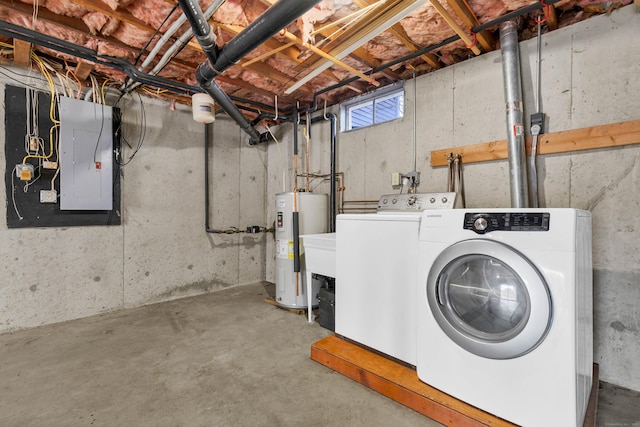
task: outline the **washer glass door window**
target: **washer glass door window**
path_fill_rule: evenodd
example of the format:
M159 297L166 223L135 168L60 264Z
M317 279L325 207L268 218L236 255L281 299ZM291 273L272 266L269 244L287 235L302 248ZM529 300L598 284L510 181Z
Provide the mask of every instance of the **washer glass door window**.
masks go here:
M507 245L490 240L474 239L457 243L445 249L435 261L427 281L427 296L431 310L440 327L453 341L466 350L480 356L496 359L505 359L518 357L530 351L540 343L546 334L551 323L552 313L548 288L541 274L522 254Z

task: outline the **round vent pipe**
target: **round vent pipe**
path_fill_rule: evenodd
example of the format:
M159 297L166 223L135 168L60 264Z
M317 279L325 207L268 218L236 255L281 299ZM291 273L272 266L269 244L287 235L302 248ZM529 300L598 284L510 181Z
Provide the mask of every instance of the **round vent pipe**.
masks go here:
M521 82L521 73L518 40L518 27L515 19L500 24L500 38L505 99L506 107L509 165L511 208L528 208L528 197L525 160L526 156L525 148L523 114L523 100Z

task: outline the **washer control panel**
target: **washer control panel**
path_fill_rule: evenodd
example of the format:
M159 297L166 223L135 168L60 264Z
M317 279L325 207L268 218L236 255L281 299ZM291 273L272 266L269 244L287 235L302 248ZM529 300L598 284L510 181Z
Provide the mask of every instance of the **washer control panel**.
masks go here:
M549 231L550 213L532 213L522 212L500 213L480 213L466 213L465 215L463 228L473 231L478 234L484 234L493 231Z
M442 193L426 193L404 194L395 194L383 195L378 202L377 212L382 212L405 211L411 212L435 209L453 209L455 202L456 192L444 192Z

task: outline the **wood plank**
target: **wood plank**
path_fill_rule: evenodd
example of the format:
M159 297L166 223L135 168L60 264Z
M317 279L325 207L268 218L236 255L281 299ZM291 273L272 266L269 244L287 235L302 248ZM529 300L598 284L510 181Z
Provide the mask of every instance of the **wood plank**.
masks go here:
M80 60L76 67L75 72L76 76L79 80L84 81L86 80L93 69L95 64L81 60Z
M31 65L31 43L17 39L13 39L14 52L13 50L14 58L14 63L19 66L27 68Z
M120 48L137 53L139 49L130 46L113 37L108 37L97 35L92 35L88 27L82 20L61 15L56 14L43 7L38 7L38 21L56 25L62 28L81 33L87 37L109 43ZM31 5L25 3L8 0L0 0L0 10L16 12L23 16L31 17L33 13L33 9Z
M513 427L513 424L489 414L437 390L418 380L415 370L358 346L334 335L321 340L313 344L311 348L311 359L340 373L436 421L449 426L464 427L494 426L499 427Z
M479 21L473 10L466 0L446 0L452 10L462 21L466 25L470 28L473 28L479 25ZM495 49L496 43L495 37L487 29L477 33L477 41L486 53Z
M480 55L481 51L477 46L474 46L472 41L469 37L469 34L459 26L443 6L439 2L439 0L430 0L430 2L442 17L449 25L458 35L462 41L464 41L467 46L472 46L468 48L476 55Z
M109 17L114 18L143 30L153 33L155 31L151 26L132 15L130 12L118 9L114 10L106 4L100 0L75 0L75 3L84 7L92 11L99 12Z
M630 121L551 133L541 135L538 144L538 154L540 155L616 147L636 144L640 144L640 120ZM464 164L496 160L507 159L508 155L507 140L500 140L491 142L431 151L431 167L447 166L447 159L450 153L455 154L461 154ZM531 136L525 138L527 155L531 154Z
M372 10L342 33L339 38L334 39L323 46L323 50L333 56L338 56L355 42L363 38L375 28L385 24L389 19L404 10L406 6L401 0L390 0L384 6ZM300 71L306 69L315 70L320 64L325 63L317 56L312 56L304 61L296 67L296 71Z
M450 396L420 381L414 369L343 339L336 335L332 335L311 345L311 359L337 372L438 422L448 426L465 427L491 426L496 427L514 427L515 425ZM594 363L592 386L583 427L595 427L599 386L599 366Z
M599 389L599 364L594 363L593 367L592 380L592 387L589 399L584 422L582 427L595 427L596 425L597 412Z
M552 31L558 29L559 25L559 22L556 9L554 5L550 5L549 8L549 16L547 20L547 24L550 30Z
M397 23L389 28L389 31L412 52L415 52L423 48L412 41L401 24ZM439 60L437 56L432 53L427 53L420 56L429 66L435 69L440 69L443 65ZM376 0L354 0L355 4L362 8L375 4Z

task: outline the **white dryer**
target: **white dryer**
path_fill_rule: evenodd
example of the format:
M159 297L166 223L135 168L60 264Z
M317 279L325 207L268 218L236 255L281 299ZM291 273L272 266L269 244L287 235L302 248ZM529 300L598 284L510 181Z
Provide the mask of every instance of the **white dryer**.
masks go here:
M336 229L336 248L335 333L415 366L416 360L416 340L415 297L418 239L419 228L422 211L427 210L451 208L455 200L455 193L424 193L420 194L399 194L382 196L378 204L378 212L373 214L342 214L337 216Z
M593 346L592 341L592 295L591 216L589 212L571 209L495 209L475 210L466 209L424 213L420 231L417 299L417 373L421 380L459 399L511 422L528 427L582 426L592 383Z

